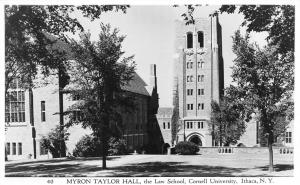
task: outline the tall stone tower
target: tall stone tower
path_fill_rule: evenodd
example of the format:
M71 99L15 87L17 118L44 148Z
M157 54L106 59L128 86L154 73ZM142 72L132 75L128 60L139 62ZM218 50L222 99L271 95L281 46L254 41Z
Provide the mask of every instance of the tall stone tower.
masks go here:
M175 63L175 77L177 77L178 88L179 114L180 124L179 131L177 135L179 141L190 141L202 146L213 146L215 145L213 133L211 131L208 126L208 121L210 120L211 106L211 101L214 100L218 101L223 94L224 83L224 79L222 51L222 43L221 26L218 20L218 16L213 17L209 17L196 19L194 24L187 25L182 21L176 21L176 29L175 50L176 54Z

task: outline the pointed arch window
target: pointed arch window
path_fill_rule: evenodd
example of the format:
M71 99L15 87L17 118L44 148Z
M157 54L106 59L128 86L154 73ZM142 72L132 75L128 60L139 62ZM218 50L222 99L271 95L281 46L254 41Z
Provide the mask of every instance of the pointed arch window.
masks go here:
M202 31L199 31L198 34L198 39L199 47L202 48L204 47L204 35Z
M187 35L187 48L193 48L193 34L190 32L188 32Z

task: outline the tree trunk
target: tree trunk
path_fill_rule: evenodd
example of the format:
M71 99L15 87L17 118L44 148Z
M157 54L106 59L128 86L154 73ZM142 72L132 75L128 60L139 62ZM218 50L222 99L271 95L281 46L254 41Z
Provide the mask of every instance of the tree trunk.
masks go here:
M64 136L63 130L64 126L64 122L63 107L63 93L62 91L64 87L63 88L62 79L62 72L60 68L59 68L58 72L59 88L59 111L60 129L62 140L60 142L60 146L59 148L60 152L60 157L64 157L66 156L65 141L63 140Z
M273 140L273 134L269 134L268 138L268 142L269 156L269 171L272 172L274 171L273 162L273 150L272 146Z
M107 169L106 161L107 157L107 140L105 136L102 136L102 139L103 137L102 142L102 169ZM103 135L104 132L102 132L102 135Z

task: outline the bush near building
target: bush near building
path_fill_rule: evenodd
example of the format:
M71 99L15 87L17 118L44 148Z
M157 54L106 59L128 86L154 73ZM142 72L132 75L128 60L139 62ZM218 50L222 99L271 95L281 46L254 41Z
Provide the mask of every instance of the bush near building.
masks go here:
M128 153L127 150L126 145L126 141L123 139L118 139L113 137L111 138L110 139L108 143L109 147L108 151L108 155L124 155Z
M195 144L191 142L185 141L181 141L183 142L179 142L175 147L175 151L177 154L186 155L194 155L199 151L199 147Z
M75 148L73 151L73 156L76 157L99 157L102 153L101 146L100 142L96 140L97 139L93 137L88 135L85 135L76 143Z
M87 135L85 135L79 140L75 146L75 148L73 151L73 156L76 157L98 157L102 155L102 146L100 142L95 137ZM111 139L110 137L108 144L109 148L108 151L108 155L122 155L127 154L126 143L124 139L119 139L112 137Z

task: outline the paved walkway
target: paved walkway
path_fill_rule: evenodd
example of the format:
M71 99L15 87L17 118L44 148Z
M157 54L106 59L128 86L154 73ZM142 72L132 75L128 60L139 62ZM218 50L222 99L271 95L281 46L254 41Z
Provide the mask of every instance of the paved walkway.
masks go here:
M229 154L225 155L194 155L190 156L174 155L130 155L109 157L107 162L108 170L102 170L101 167L102 162L100 158L62 159L43 160L17 161L6 162L6 166L5 170L6 176L53 176L57 177L66 176L115 176L119 177L124 176L157 176L155 177L164 176L177 176L211 177L220 176L293 176L293 156L284 156L280 158L274 158L275 172L272 173L268 172L268 156L262 156L253 154L249 155L240 155Z

